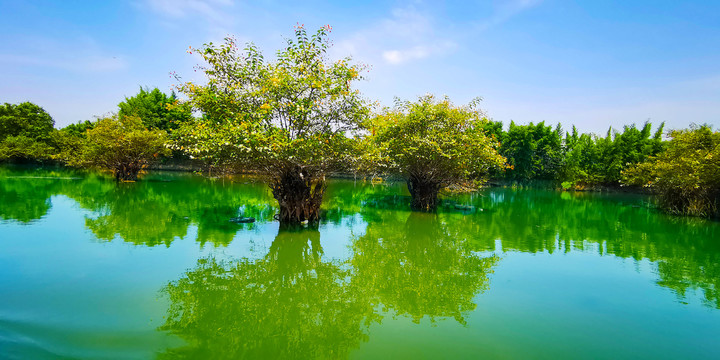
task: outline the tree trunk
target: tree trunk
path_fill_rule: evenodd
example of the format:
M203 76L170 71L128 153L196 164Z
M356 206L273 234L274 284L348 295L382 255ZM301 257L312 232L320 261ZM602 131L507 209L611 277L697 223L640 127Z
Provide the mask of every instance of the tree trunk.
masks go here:
M291 165L281 169L278 174L273 174L270 182L270 186L274 198L278 201L280 209L279 218L280 223L286 225L297 224L307 221L313 223L318 221L322 200L326 187L326 182L324 176L316 173L311 172L301 166Z
M116 166L114 170L114 176L117 181L136 181L139 173L142 167L139 162L133 162L129 163L123 163Z
M438 183L412 174L407 181L407 186L412 198L411 206L412 210L421 211L426 211L428 212L436 210L438 203L438 194L441 187Z

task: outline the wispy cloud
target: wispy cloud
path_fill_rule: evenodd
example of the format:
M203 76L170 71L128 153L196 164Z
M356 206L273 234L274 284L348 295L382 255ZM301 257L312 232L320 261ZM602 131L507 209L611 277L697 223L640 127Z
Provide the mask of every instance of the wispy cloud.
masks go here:
M403 49L396 49L384 51L382 54L383 59L388 63L393 65L397 65L411 61L425 58L433 55L446 53L456 47L455 43L449 41L439 43L434 43L426 45L419 45Z
M508 21L515 16L523 12L533 8L541 4L543 0L506 0L502 1L499 1L496 5L493 13L488 17L478 22L476 26L477 30L483 31L502 24Z
M202 23L194 25L196 26L200 25L205 27L206 32L212 37L223 37L230 33L235 17L233 11L235 4L234 0L142 0L144 1L139 8L148 9L164 18L165 23L171 27L178 26L177 22L184 22L186 20L198 20Z
M335 53L348 53L374 63L381 62L391 65L397 65L434 56L440 56L453 50L457 45L451 38L440 35L435 25L433 16L412 7L393 9L388 16L373 25L354 34L338 42Z
M154 11L164 16L172 18L182 18L199 15L209 20L219 20L224 18L224 8L230 7L234 4L232 0L146 0L147 5Z

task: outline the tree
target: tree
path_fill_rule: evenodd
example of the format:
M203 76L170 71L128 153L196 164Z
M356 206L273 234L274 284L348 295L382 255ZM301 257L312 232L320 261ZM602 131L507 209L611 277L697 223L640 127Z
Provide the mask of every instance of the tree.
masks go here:
M720 215L720 132L712 131L711 127L706 125L686 130L677 130L670 133L671 140L664 151L642 163L636 165L623 172L623 180L625 184L646 186L654 190L658 195L660 206L670 213L709 217Z
M181 124L190 120L192 116L190 108L187 106L178 104L178 100L174 92L169 96L162 92L157 87L152 90L141 87L139 93L132 97L126 97L124 101L118 104L119 110L118 115L122 117L127 116L135 116L141 118L145 127L149 129L157 129L169 131L177 128Z
M507 157L512 168L505 173L508 178L515 180L543 179L548 180L554 178L560 166L562 155L562 132L559 123L555 129L541 122L536 125L532 123L525 125L517 125L511 121L508 131L500 139L502 143L501 154Z
M87 131L93 129L96 123L89 120L81 121L76 123L70 124L60 130L64 132L69 135L76 137L83 138L85 137Z
M394 110L389 110L375 118L370 128L379 162L384 171L402 175L406 177L408 189L412 197L412 208L416 210L430 211L436 208L438 200L438 193L443 188L470 180L483 180L492 169L504 166L505 158L499 155L497 151L499 144L486 135L483 124L488 121L476 107L477 100L464 107L456 107L446 98L441 101L430 95L419 97L417 103L398 102Z
M114 116L98 120L94 128L86 132L86 137L80 144L75 153L68 151L63 152L59 157L74 166L83 166L96 167L111 170L118 181L136 181L140 171L152 160L161 154L168 154L170 150L165 145L167 138L165 131L161 130L149 130L144 127L139 117L124 117Z
M16 105L7 103L0 105L0 160L16 158L27 159L38 159L49 158L53 151L51 140L54 129L54 120L44 109L37 105L29 102L25 102Z
M191 48L190 52L199 52L207 65L200 68L207 76L207 85L197 85L191 82L184 83L178 88L190 98L188 102L204 116L182 126L175 132L176 146L192 156L202 158L218 166L231 166L259 172L267 177L272 192L280 207L279 219L283 224L318 220L321 202L326 187L325 174L347 168L354 156L352 152L354 141L350 134L368 114L368 107L358 91L352 90L351 84L358 79L362 67L351 64L348 58L331 63L327 58L329 26L319 29L315 35L308 36L304 28L300 26L295 28L295 39L287 39L287 46L277 52L277 60L268 63L254 44L249 44L240 52L232 38L226 38L224 45L205 44L200 50Z

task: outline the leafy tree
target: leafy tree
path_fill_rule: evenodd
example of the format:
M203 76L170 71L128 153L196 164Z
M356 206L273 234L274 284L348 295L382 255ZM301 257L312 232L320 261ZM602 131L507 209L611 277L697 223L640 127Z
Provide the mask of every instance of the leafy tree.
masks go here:
M541 122L536 125L532 123L525 125L517 125L511 121L508 131L501 138L501 154L507 158L511 168L505 174L509 179L522 181L533 179L554 179L562 161L562 131L559 123L555 129Z
M87 131L93 129L96 123L89 120L81 121L76 123L70 124L60 130L72 136L84 138Z
M86 132L86 138L81 142L79 147L73 150L78 152L65 151L58 156L74 166L95 167L111 170L118 181L136 181L140 171L151 161L159 155L169 153L169 149L165 145L167 137L164 130L149 130L144 127L142 121L136 117L121 117L115 116L99 120L93 129Z
M277 52L277 61L267 62L255 45L249 43L243 52L237 48L233 39L227 37L223 45L206 44L200 49L191 49L201 54L208 66L201 67L207 77L207 84L202 86L186 81L179 89L188 96L190 105L202 112L202 117L180 127L175 133L178 147L194 157L199 157L221 166L235 166L259 172L267 177L272 192L280 207L279 220L284 223L293 223L318 220L320 206L326 186L325 175L329 172L346 168L352 163L354 142L349 135L368 114L368 108L358 92L350 87L358 78L362 67L351 64L348 58L331 63L327 57L329 27L323 27L310 37L302 26L295 28L295 39L288 39L286 47Z
M670 133L671 140L667 146L666 150L644 162L627 169L623 174L625 184L642 185L653 189L658 195L661 207L671 213L710 217L720 215L720 132L712 130L708 125L686 130L677 130Z
M419 97L418 102L397 102L395 109L389 110L375 118L370 128L379 162L384 171L405 176L408 189L412 197L412 208L416 210L430 211L435 209L438 203L438 194L441 189L470 180L484 180L491 169L503 167L505 160L497 151L498 144L485 134L483 125L487 120L476 106L476 100L464 107L456 107L446 98L441 101L430 95Z
M565 156L557 175L557 179L574 183L576 187L599 184L617 185L620 179L620 174L623 169L643 161L649 157L658 153L663 149L662 135L664 124L660 125L655 133L651 136L652 125L647 121L640 130L635 125L625 126L622 133L609 129L605 137L600 137L590 134L584 134L578 135L577 130L574 126L572 134L568 133L565 138Z
M32 159L38 159L49 158L53 151L51 140L54 129L54 120L44 109L37 105L29 102L25 102L16 105L7 103L0 105L0 160L13 158Z
M0 141L12 136L24 136L32 139L39 140L47 140L54 128L54 120L44 109L39 106L29 102L25 102L17 105L6 103L0 106Z
M174 92L169 96L162 92L157 87L152 90L140 88L139 93L132 97L126 97L124 101L118 104L119 110L118 115L122 117L131 116L139 117L142 121L145 127L149 129L157 129L169 131L177 128L181 124L190 120L192 116L190 107L186 105L179 105L178 100Z

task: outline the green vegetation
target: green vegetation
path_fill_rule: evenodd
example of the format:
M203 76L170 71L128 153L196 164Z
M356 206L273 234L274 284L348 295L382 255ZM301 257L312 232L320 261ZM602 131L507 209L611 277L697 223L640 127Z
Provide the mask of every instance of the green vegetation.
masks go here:
M575 127L572 133L566 135L565 145L567 153L563 163L560 179L574 182L583 185L592 185L596 184L617 185L621 179L621 172L624 168L639 163L660 152L663 148L662 133L663 135L664 124L660 125L653 135L652 131L652 125L646 122L641 130L633 126L625 126L622 133L609 131L604 138L583 134L578 136Z
M84 167L96 167L112 171L115 178L120 181L136 181L140 171L146 167L148 163L155 159L160 155L169 154L170 150L166 146L167 136L164 130L149 130L144 127L139 117L121 117L115 116L98 120L94 127L86 132L85 138L81 140L78 148L71 148L60 155L69 165Z
M633 185L639 185L649 187L657 193L661 207L671 213L707 217L720 215L720 132L714 131L707 125L687 130L677 130L670 133L671 139L664 151L646 161L629 168L623 173L625 183Z
M296 27L294 39L288 39L287 46L277 52L277 61L267 62L254 44L248 44L244 51L239 51L233 39L227 38L223 45L206 44L203 48L192 50L200 53L207 64L203 69L208 80L207 84L201 86L188 82L180 86L180 90L189 97L188 103L203 113L202 117L181 127L175 132L178 147L191 155L221 166L239 167L245 170L257 171L267 177L272 192L280 207L279 220L283 223L315 222L319 219L319 211L326 185L325 176L328 172L346 169L352 162L353 139L348 136L370 112L358 91L352 89L350 84L359 79L360 66L353 65L346 59L331 63L327 58L329 26L320 29L310 37L303 27Z
M619 185L622 170L628 166L639 163L663 150L662 136L664 124L661 124L653 135L651 124L646 122L640 130L634 125L624 127L622 132L609 129L604 138L593 134L579 134L574 125L571 132L564 133L559 123L555 128L541 123L536 124L520 125L511 122L507 131L503 131L501 123L492 123L484 125L486 131L501 142L500 153L508 159L509 169L502 173L495 173L493 177L518 182L525 182L535 180L548 180L560 183L568 183L563 188L581 189L598 185L615 186Z
M562 164L563 155L562 142L562 132L559 125L554 129L550 126L545 126L543 122L537 124L517 125L511 121L507 132L500 133L498 137L502 144L500 151L509 160L509 168L505 174L505 178L518 181L524 181L533 179L550 180L555 179Z
M131 116L140 118L144 126L148 129L155 129L164 130L169 132L190 120L192 116L190 108L187 104L180 104L174 91L169 96L156 88L152 90L140 88L139 93L133 97L127 98L118 104L119 109L118 114L121 117Z
M15 105L7 103L0 105L0 161L7 160L40 160L47 159L53 154L52 135L54 128L54 120L44 109L30 102L25 102Z
M370 126L372 134L371 139L381 169L385 172L401 174L407 179L407 186L412 198L412 209L431 212L437 207L439 191L449 186L463 183L468 180L484 180L491 170L502 168L505 159L497 153L498 144L485 134L482 125L488 121L477 108L477 100L464 107L456 107L447 98L441 101L436 100L433 96L423 96L416 103L399 102L394 110L389 110L374 119Z

